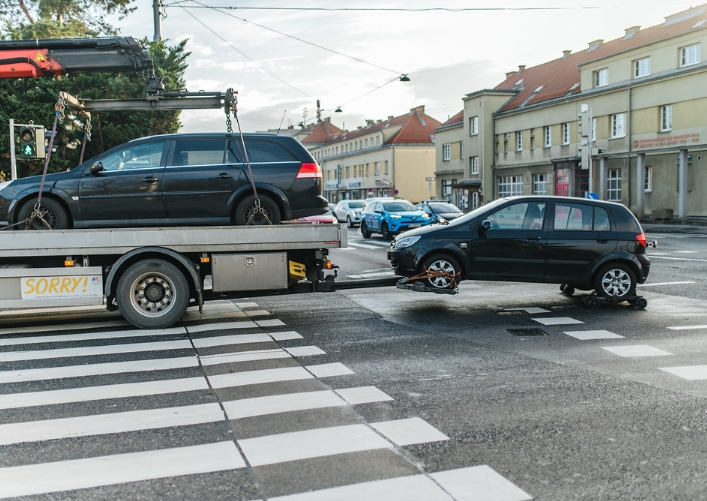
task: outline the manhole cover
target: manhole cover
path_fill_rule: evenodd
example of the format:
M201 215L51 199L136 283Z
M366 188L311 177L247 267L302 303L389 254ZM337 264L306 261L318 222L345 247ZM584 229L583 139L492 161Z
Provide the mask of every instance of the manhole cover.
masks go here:
M511 334L515 336L547 336L547 333L546 333L540 329L536 328L522 328L520 329L507 329Z

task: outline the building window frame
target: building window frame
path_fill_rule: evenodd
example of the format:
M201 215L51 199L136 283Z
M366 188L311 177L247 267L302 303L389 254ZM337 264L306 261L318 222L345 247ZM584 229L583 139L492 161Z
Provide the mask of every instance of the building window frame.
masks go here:
M645 166L644 185L644 192L646 193L650 193L652 192L653 174L652 166Z
M568 123L563 123L562 126L562 144L565 145L569 145L570 143L570 124Z
M672 130L673 106L670 104L661 106L660 111L660 132L668 132Z
M465 143L462 141L460 141L460 157L461 159L465 158Z
M478 165L479 157L477 156L474 156L470 157L470 175L478 175L479 171Z
M635 79L645 77L650 75L651 71L651 60L650 55L633 61L633 78Z
M469 117L469 135L472 136L478 135L479 131L478 129L479 125L479 116Z
M699 63L701 58L701 43L696 43L686 46L679 48L680 54L680 67L684 67L694 65Z
M498 198L509 197L507 196L523 195L523 176L521 173L520 175L500 176L497 178L498 184Z
M530 129L530 149L533 150L534 150L536 146L535 129L533 128L534 129Z
M611 138L622 138L626 136L626 113L618 113L611 116Z
M622 184L621 171L620 167L615 169L609 169L607 173L607 200L614 202L621 202L622 190Z
M550 126L544 126L543 130L544 142L544 147L547 148L551 147L552 143L552 139L551 128Z
M508 152L509 135L510 134L506 133L503 135L504 139L504 148L503 152L507 154Z
M533 190L533 195L547 195L547 176L544 172L540 174L532 174Z
M522 131L516 131L515 135L516 143L516 151L522 151L523 147L523 136Z
M451 159L451 144L443 144L442 147L443 157L443 161L450 161Z
M609 83L609 68L603 68L595 71L594 74L594 86L595 88L607 86Z

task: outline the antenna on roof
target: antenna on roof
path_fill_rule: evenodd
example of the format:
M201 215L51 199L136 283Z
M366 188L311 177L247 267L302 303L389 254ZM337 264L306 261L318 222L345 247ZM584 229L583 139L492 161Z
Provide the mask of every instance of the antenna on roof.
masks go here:
M283 113L283 115L279 126L277 132L279 135L281 128L282 124L284 120L286 112L286 108Z

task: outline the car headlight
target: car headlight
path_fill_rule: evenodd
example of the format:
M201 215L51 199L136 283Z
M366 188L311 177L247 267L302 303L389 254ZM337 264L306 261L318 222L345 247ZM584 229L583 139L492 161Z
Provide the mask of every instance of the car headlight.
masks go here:
M392 214L391 216L390 214L390 218L393 219L399 219L403 216L399 215Z
M399 249L405 248L410 246L417 242L420 238L420 236L409 236L397 239L396 239L394 243L394 248Z

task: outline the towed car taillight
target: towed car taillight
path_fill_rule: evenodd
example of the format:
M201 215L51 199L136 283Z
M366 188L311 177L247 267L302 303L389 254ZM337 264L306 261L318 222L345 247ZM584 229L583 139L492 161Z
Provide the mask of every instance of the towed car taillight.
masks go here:
M298 173L296 177L297 179L312 178L322 178L322 173L320 167L316 162L306 162L302 163Z
M642 233L636 235L636 239L644 248L647 247L647 241L646 237L644 233Z

